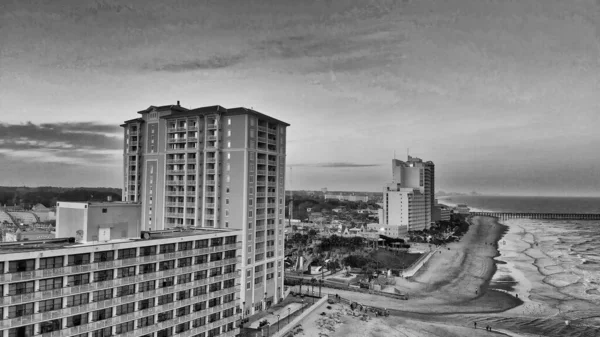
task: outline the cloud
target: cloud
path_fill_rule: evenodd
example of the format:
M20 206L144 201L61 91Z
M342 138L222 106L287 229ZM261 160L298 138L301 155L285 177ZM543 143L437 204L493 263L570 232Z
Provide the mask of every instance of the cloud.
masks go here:
M207 59L187 61L180 63L167 63L162 65L158 65L155 70L159 71L174 72L179 72L199 70L205 70L226 68L237 64L241 62L245 57L245 56L241 54L235 55L219 55L211 57Z
M358 163L340 162L333 162L329 163L325 163L305 164L293 164L288 166L293 167L311 167L332 168L354 168L369 167L373 167L382 166L379 164L362 164Z
M118 126L93 122L68 123L70 122L35 124L28 122L23 124L0 124L0 133L3 137L0 141L0 154L8 157L12 160L24 162L41 162L45 163L54 162L58 163L88 165L92 164L113 165L122 152L122 138L115 136L119 130Z

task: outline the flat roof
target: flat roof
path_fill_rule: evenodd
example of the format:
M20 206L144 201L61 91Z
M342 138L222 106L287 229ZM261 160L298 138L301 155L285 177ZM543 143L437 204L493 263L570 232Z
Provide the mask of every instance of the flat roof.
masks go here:
M68 242L68 238L58 238L52 239L32 240L13 242L6 242L0 243L0 255L4 254L21 253L41 251L63 249L74 247L86 247L113 244L140 242L152 242L156 240L201 235L222 234L230 233L238 236L243 231L240 229L215 229L193 228L186 228L180 230L176 229L160 231L141 231L150 233L150 238L142 240L140 232L139 238L133 238L117 239L105 242L98 241L81 243L82 242Z

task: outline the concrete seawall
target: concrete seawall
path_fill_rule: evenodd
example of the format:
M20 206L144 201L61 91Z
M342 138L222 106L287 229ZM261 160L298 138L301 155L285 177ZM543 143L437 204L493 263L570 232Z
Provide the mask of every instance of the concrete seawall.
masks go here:
M285 325L280 331L271 335L274 337L279 337L283 336L293 329L297 325L307 316L318 308L328 300L328 296L323 296L321 299L311 306L306 309L289 324Z
M402 272L402 276L406 278L414 276L419 269L436 253L438 252L439 248L435 250L427 253L420 258L414 263L409 267Z

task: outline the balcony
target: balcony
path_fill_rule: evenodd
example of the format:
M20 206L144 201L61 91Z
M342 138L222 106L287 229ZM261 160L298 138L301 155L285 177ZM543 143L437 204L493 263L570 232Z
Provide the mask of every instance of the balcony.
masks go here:
M268 181L268 186L271 187L276 187L277 183L276 181Z
M196 131L198 130L198 126L197 125L195 126L189 126L188 129L190 131Z
M277 143L277 139L269 138L268 139L268 144L275 144Z
M131 131L131 129L128 133L129 136L136 136L138 135L138 131Z
M166 192L168 196L184 196L185 194L185 192L183 191L177 191L171 190L167 190Z
M260 142L266 143L267 142L267 138L265 137L257 137L257 140Z
M185 195L188 196L196 196L196 191L189 191L185 192Z
M264 181L257 181L256 184L258 186L266 186L266 182Z
M276 136L277 132L277 129L275 128L268 128L267 131L270 134L275 134Z
M210 192L205 192L205 196L209 197L213 197L215 196L215 192L213 191L208 191Z
M206 174L215 174L215 171L217 170L213 169L207 169L206 172Z
M210 185L214 186L215 184L215 180L206 180L206 185Z
M168 182L167 180L167 185L173 186L184 185L184 181L182 180L169 180Z
M275 235L268 235L267 237L267 241L275 240Z
M207 129L210 130L215 130L217 129L217 125L215 124L207 124Z
M264 208L266 204L264 203L257 203L256 206L256 208Z
M186 172L186 174L191 175L195 175L197 171L194 169L188 169Z
M207 214L204 216L205 220L213 220L215 219L215 215L213 214Z
M257 170L257 174L260 175L266 175L267 173L267 171L265 170Z
M183 170L167 170L167 174L185 174L185 171Z
M166 212L166 217L175 218L183 218L184 214L182 211L182 213L178 213L168 212L167 214Z
M189 185L194 185L196 184L196 180L194 179L186 179L186 183Z
M256 192L256 197L264 197L266 196L266 192Z
M217 140L217 136L207 136L207 140L210 141L215 141Z
M265 237L261 235L262 236L257 236L255 241L256 243L260 243L265 242Z
M215 203L206 203L205 206L207 208L213 208L215 207Z
M214 157L208 157L206 160L207 163L214 163L216 162L216 158Z
M267 219L274 219L276 218L276 214L274 213L268 213L267 215Z
M271 176L275 176L277 175L277 171L273 170L269 171L268 170L268 175Z
M267 127L263 126L258 126L258 131L265 132L267 131Z
M257 164L264 164L262 165L266 164L266 160L264 159L257 159Z
M268 191L267 196L271 197L275 197L276 196L276 192L269 192Z
M167 163L171 164L180 163L185 163L185 159L167 159Z
M166 202L166 205L172 207L184 207L184 203L182 202Z
M265 219L265 214L263 213L257 213L256 215L256 219Z
M268 165L277 165L277 162L274 160L269 160L268 163Z
M268 203L267 206L269 208L274 208L276 207L276 203Z

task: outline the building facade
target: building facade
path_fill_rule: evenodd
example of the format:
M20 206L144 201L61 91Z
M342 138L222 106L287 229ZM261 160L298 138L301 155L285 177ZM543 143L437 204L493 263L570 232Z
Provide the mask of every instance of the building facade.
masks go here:
M380 228L387 228L390 233L402 235L407 231L414 230L422 230L427 228L433 223L433 212L435 203L434 192L434 183L435 175L433 162L423 162L420 158L415 158L409 156L408 161L404 162L396 159L392 159L392 183L383 188L383 199L382 210L379 211L379 222Z
M118 335L123 337L212 336L234 336L240 332L235 323L241 316L240 301L241 231L200 229L164 232L144 232L143 239L117 239L107 242L79 243L73 238L0 244L0 333L2 337L40 336L59 337L101 337Z
M124 201L141 202L141 220L143 228L161 229L182 226L191 226L205 228L233 228L242 230L245 244L242 254L242 278L243 289L241 299L246 314L251 314L279 301L283 296L284 221L286 136L288 124L253 110L244 108L227 109L220 106L186 109L178 105L172 106L151 107L139 112L141 117L124 122Z
M369 196L367 195L357 194L359 195L352 193L348 194L338 193L340 194L325 193L324 198L327 199L333 199L343 201L348 201L357 202L361 201L364 202L368 202L369 200Z

